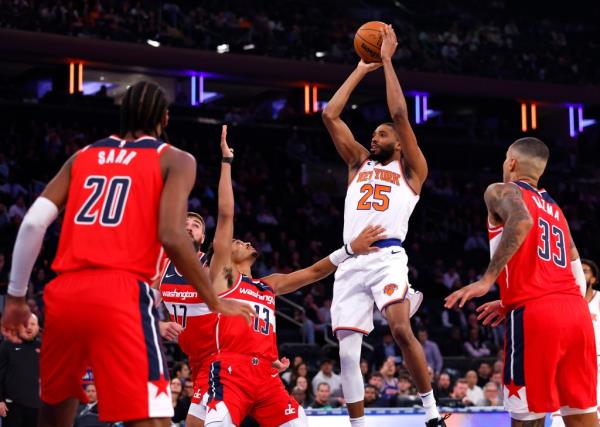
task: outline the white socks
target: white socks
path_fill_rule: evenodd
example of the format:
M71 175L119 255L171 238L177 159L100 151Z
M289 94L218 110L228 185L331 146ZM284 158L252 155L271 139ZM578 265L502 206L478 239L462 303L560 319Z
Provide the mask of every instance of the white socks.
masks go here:
M426 416L426 420L435 419L441 418L436 405L436 401L433 393L433 389L432 391L423 394L419 393L422 400L423 406L425 410Z
M362 417L356 418L350 418L350 421L351 427L365 427L365 418L363 415Z

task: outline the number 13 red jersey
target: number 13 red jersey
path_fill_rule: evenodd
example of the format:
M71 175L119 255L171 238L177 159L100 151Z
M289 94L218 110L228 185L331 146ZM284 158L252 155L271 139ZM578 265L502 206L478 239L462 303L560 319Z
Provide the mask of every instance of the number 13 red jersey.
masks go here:
M52 267L58 273L97 268L130 271L145 281L158 277L162 250L158 237L158 212L163 183L160 165L160 156L169 145L152 137L142 137L135 141L125 141L112 136L88 146L81 150L72 163L69 189L57 254Z
M500 292L503 305L511 309L515 308L530 299L538 298L549 294L568 294L579 295L580 293L571 270L569 253L570 243L570 235L567 221L561 209L545 190L539 190L523 181L517 181L510 184L518 186L533 221L533 226L522 245L509 261L504 270L500 274L496 282L500 285ZM502 237L503 226L496 227L490 226L488 230L490 241L490 250L492 257Z

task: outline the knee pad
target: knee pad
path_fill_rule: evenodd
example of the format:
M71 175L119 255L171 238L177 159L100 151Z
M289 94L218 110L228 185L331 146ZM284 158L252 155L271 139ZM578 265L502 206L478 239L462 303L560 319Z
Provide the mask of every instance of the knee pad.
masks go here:
M360 358L362 346L362 333L351 331L338 331L337 335L339 342L340 353L341 375L342 388L344 397L347 403L354 403L364 400L364 385L362 375L360 369Z

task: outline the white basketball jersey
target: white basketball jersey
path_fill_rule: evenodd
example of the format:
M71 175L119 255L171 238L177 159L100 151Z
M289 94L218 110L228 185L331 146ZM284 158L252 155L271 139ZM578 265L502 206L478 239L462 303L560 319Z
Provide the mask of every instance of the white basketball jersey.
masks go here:
M384 227L387 238L405 240L408 229L409 219L420 197L408 185L399 161L395 160L386 165L373 160L366 160L361 166L348 188L345 203L343 240L345 244L350 243L367 225L379 225Z
M593 324L596 342L597 355L600 355L600 292L594 290L593 296L589 304L588 302Z

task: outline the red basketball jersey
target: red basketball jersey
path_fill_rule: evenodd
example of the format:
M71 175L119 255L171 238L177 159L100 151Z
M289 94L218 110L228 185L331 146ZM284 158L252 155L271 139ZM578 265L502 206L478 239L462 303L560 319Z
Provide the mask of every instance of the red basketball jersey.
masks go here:
M533 226L522 245L509 261L505 268L500 274L497 281L500 286L500 292L503 305L511 309L523 304L526 300L535 299L550 294L568 294L579 295L580 293L571 270L569 253L570 243L570 236L567 221L561 209L545 190L539 190L523 181L517 181L510 184L518 186L533 221ZM503 226L490 226L488 230L490 241L490 251L493 256L502 236Z
M216 341L219 353L232 353L255 356L274 361L278 359L276 332L275 305L275 294L273 289L263 281L253 279L244 275L240 275L235 285L225 297L248 303L256 312L250 325L240 316L226 316L218 315L216 329Z
M211 360L210 356L216 353L215 331L217 315L212 313L193 287L177 270L173 262L169 261L161 277L160 288L161 297L170 314L171 320L180 324L184 329L178 337L178 343L183 352L188 356L194 381L204 365L208 366ZM199 259L204 267L206 263L205 255L200 252ZM229 290L219 296L228 295Z
M72 164L69 190L56 258L52 266L57 273L97 268L130 271L146 282L158 277L162 250L158 237L158 212L163 183L160 165L160 156L169 145L162 141L145 136L134 141L126 141L112 136L85 147L79 152Z

